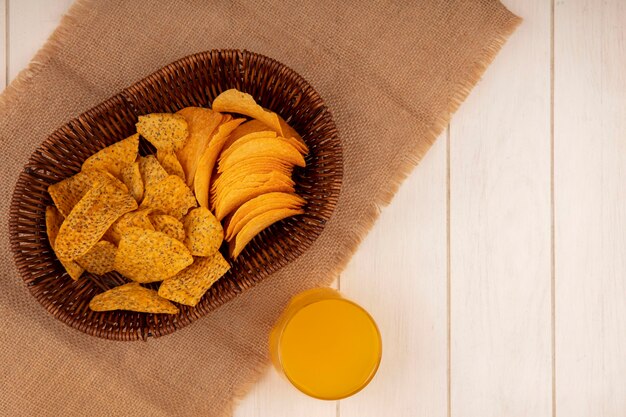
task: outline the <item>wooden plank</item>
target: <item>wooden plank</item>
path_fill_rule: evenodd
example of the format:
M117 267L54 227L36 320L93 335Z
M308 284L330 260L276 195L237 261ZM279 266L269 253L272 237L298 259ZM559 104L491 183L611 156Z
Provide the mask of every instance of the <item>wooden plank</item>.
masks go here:
M6 74L7 65L6 61L7 49L7 40L6 36L7 30L7 0L0 0L0 91L3 90L6 85L7 78Z
M550 86L551 4L544 0L509 0L502 3L525 20L487 71L486 75L454 118L451 125L450 170L451 296L451 416L513 416L546 417L551 415L552 391L551 364L551 279Z
M443 417L447 412L447 210L447 170L446 137L441 137L401 187L391 204L383 210L380 218L363 242L341 278L341 292L367 309L378 323L383 339L383 358L377 374L368 387L354 396L340 402L339 415L343 417L418 416Z
M555 6L554 125L554 151L556 311L555 335L556 381L556 412L558 416L579 417L623 417L626 413L626 228L626 30L626 3L622 0L580 0L576 1L558 1Z
M62 16L72 4L73 0L9 0L8 13L9 23L8 46L8 77L10 82L20 71L26 67L37 51L44 43L57 26Z

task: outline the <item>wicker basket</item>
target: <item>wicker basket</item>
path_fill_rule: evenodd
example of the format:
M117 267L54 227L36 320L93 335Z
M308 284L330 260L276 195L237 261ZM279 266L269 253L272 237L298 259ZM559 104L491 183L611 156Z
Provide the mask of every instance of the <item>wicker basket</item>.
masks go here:
M64 323L91 335L114 340L143 340L168 334L187 325L223 304L302 254L320 234L336 206L342 179L342 150L331 115L318 94L301 76L277 61L251 52L234 50L214 50L189 56L164 67L58 129L33 153L18 180L13 196L10 212L10 240L19 272L31 292L48 311ZM87 306L93 295L128 281L125 277L113 272L102 276L86 273L76 282L68 276L50 248L45 229L45 207L52 204L46 187L78 172L83 161L94 152L134 133L138 115L154 112L172 112L187 106L208 106L219 93L233 87L250 94L263 106L279 113L300 133L310 148L306 168L295 170L296 191L306 200L305 214L276 223L255 238L233 264L231 270L208 291L196 307L181 306L179 315L158 315L124 311L92 312ZM147 142L141 142L140 153L145 155L153 151Z

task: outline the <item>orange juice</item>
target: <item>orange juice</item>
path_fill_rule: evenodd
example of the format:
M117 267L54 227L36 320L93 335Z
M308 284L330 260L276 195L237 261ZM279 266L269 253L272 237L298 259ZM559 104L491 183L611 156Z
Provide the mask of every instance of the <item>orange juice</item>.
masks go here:
M353 395L367 385L374 375L381 359L382 345L379 331L372 317L360 306L342 297L339 292L326 288L319 288L304 292L294 297L279 319L270 336L270 348L274 365L293 385L306 394L319 399L336 400Z

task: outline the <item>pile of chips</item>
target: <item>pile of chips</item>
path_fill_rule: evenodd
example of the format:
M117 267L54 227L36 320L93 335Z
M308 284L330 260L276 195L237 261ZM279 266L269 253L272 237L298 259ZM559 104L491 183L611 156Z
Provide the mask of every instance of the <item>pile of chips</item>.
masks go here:
M296 194L291 176L294 166L304 167L308 148L298 133L276 114L259 106L250 95L234 90L227 90L215 99L212 109L189 107L172 114L164 113L139 116L136 134L101 150L87 159L78 174L50 186L48 190L55 205L46 208L46 226L51 247L72 279L78 280L84 272L100 275L116 271L132 281L95 296L88 305L93 311L128 310L150 313L176 314L179 310L175 303L195 306L210 287L231 268L220 251L224 239L228 240L230 257L236 258L253 238L266 227L287 217L303 213L304 200ZM156 155L138 156L140 134L156 148ZM160 282L158 292L140 284ZM235 118L227 112L252 118Z

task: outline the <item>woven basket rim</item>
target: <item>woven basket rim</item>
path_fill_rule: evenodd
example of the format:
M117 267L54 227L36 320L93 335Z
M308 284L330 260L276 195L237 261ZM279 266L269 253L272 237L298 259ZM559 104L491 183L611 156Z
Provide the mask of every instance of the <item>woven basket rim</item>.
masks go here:
M290 255L288 262L279 261L271 266L274 269L257 272L256 278L238 283L236 287L195 312L191 318L186 317L183 323L156 333L137 329L129 334L122 334L118 331L96 331L64 315L60 306L50 302L45 293L37 290L36 286L28 282L27 277L30 271L28 263L24 261L20 245L18 223L23 196L21 192L40 162L36 158L55 145L64 128L73 124L88 123L86 120L112 106L120 104L120 100L132 109L135 114L140 114L131 98L135 90L147 89L157 78L188 64L216 57L231 56L240 57L248 57L278 68L278 72L272 75L279 77L287 77L296 84L303 94L314 95L316 103L327 123L330 123L332 133L329 137L335 152L333 170L335 180L328 188L328 198L324 208L326 217L331 217L337 205L341 189L343 174L343 159L341 143L331 114L323 100L306 79L292 69L276 60L247 50L229 49L216 49L188 55L164 66L77 116L55 130L38 146L32 151L15 184L10 205L9 226L10 245L18 272L30 292L47 311L62 322L87 334L112 340L146 340L150 337L157 337L169 334L187 325L236 297L241 292L252 287L266 277L278 271L288 264L294 261L309 249L322 232L324 225L309 240L303 241ZM82 276L81 280L88 279Z

